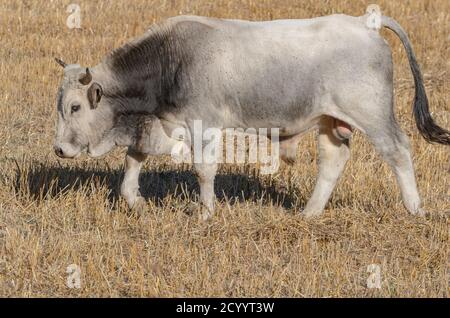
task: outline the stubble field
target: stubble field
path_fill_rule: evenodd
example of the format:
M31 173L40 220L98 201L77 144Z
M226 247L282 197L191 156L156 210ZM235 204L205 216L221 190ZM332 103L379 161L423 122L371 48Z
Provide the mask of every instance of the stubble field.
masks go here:
M63 73L52 57L60 57L68 62L91 66L97 64L105 54L143 32L153 23L178 14L188 14L257 20L285 18L306 18L334 13L344 13L357 16L364 14L369 1L265 1L150 0L80 1L0 0L0 296L126 297L217 296L320 297L449 297L449 279L450 152L448 147L426 143L418 133L411 113L414 85L405 53L398 38L386 30L382 31L392 48L395 66L395 111L400 124L410 138L419 190L428 216L423 218L412 217L402 206L399 190L391 171L364 136L357 132L351 142L351 158L323 216L314 220L305 220L299 215L312 191L317 171L316 133L312 132L304 136L300 144L297 162L292 166L283 165L275 175L262 176L255 165L222 165L214 187L217 195L215 218L205 224L187 213L190 202L198 197L198 185L190 166L172 164L168 157L148 159L141 177L142 191L148 202L148 212L140 215L129 213L125 202L118 194L125 150L119 148L103 159L96 160L85 157L67 161L56 158L52 149L56 115L56 92ZM442 127L450 128L449 84L450 74L450 2L446 0L430 1L377 1L384 13L396 19L409 34L422 69L433 116ZM73 2L81 7L81 29L68 29L66 7ZM368 268L372 263L380 267L381 288L367 288ZM80 273L80 288L69 288L67 268L72 264Z

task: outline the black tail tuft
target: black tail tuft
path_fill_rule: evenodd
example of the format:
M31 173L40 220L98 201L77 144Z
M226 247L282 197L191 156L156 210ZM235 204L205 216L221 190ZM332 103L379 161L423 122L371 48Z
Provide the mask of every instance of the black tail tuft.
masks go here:
M416 83L416 87L414 104L413 111L417 127L419 131L426 141L433 143L434 142L446 145L450 145L450 132L447 130L438 126L434 121L429 111L428 101L422 81L420 84Z

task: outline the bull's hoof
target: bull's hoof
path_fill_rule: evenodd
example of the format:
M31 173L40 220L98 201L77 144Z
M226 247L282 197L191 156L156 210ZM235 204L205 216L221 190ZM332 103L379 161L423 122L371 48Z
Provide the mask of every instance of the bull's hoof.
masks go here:
M189 202L184 208L183 206L182 212L188 216L192 216L198 212L199 208L198 204L197 204L194 202Z
M213 213L204 206L201 204L194 202L190 202L183 210L183 211L186 215L191 216L197 215L199 220L202 222L205 222L212 218Z
M413 213L412 211L412 214L419 217L425 217L427 215L427 211L421 208L416 209Z
M130 209L130 211L132 214L143 215L147 213L148 211L148 205L146 201L143 197L137 197L133 205Z
M202 208L200 211L199 216L199 220L202 222L206 222L212 219L213 213L207 209L206 208Z
M309 220L310 219L312 219L320 217L323 213L323 211L311 210L304 210L301 214L302 217Z

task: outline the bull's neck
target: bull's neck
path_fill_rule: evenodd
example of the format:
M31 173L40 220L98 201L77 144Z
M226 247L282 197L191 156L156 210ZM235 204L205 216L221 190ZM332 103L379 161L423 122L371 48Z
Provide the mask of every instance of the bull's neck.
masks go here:
M104 62L95 67L96 72L103 90L103 94L102 99L104 99L105 104L112 108L115 113L132 115L135 113L139 114L146 113L150 113L155 107L155 98L151 95L152 90L150 89L153 84L148 78L140 80L136 78L136 74L121 74L120 76L108 67Z
M176 103L173 99L177 95L175 91L180 89L180 83L184 83L183 79L184 68L181 67L188 62L185 56L184 47L180 42L180 37L172 34L172 26L169 24L164 26L155 26L141 37L115 50L107 56L98 67L99 71L104 75L103 81L105 82L104 95L114 107L123 112L152 112L156 109L169 107Z

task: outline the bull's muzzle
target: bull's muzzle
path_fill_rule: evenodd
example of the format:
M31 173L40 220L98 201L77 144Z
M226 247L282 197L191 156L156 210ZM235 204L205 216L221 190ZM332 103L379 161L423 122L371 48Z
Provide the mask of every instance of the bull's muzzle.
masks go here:
M64 153L61 147L55 145L54 147L54 151L57 156L61 158L64 158Z
M61 158L73 158L77 157L80 153L80 150L77 148L72 146L72 145L66 143L63 143L59 144L55 144L54 147L54 151L57 156Z

